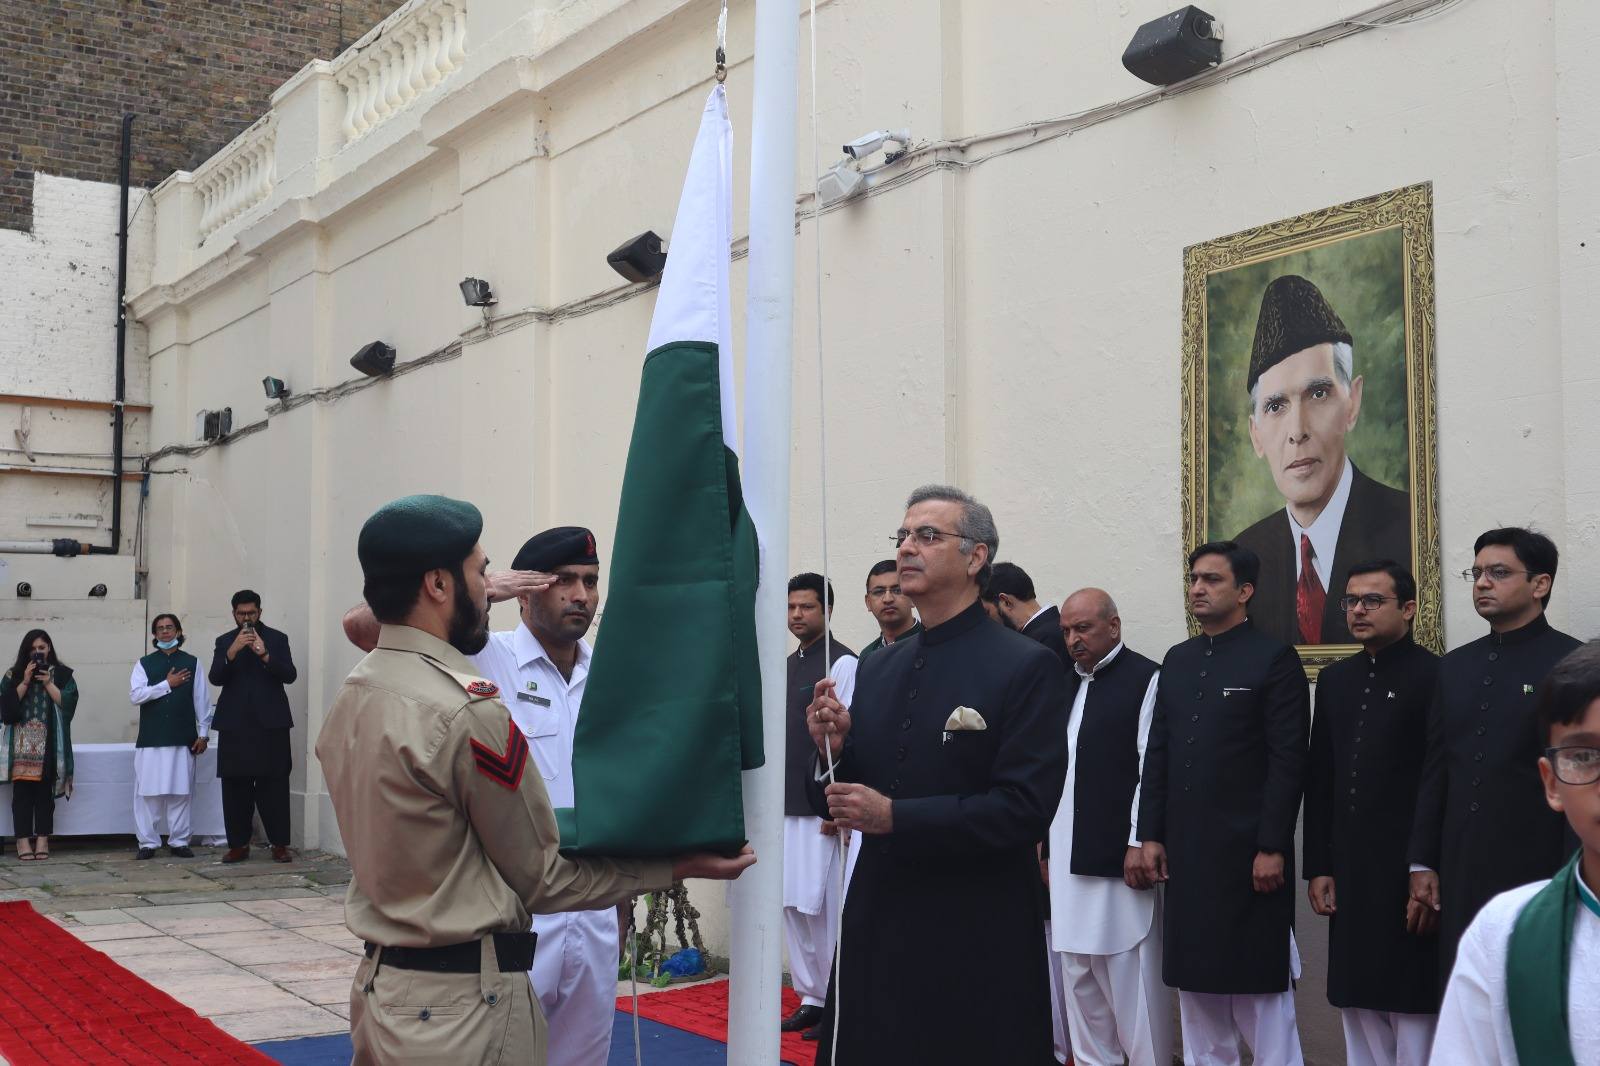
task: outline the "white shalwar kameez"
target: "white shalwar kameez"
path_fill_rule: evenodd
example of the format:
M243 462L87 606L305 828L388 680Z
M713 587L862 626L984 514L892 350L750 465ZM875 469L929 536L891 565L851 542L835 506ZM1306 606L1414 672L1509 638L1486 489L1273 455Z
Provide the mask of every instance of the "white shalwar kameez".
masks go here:
M135 747L133 812L138 846L142 849L155 849L161 846L161 827L166 827L169 848L189 846L195 757L189 748L179 746ZM172 691L165 678L151 685L141 662L135 662L130 678L130 702L136 706L167 696ZM211 718L206 678L202 669L197 669L191 680L197 737L207 737Z
M1094 674L1076 666L1081 680L1068 719L1069 764L1063 795L1049 833L1050 852L1051 946L1061 974L1073 1061L1081 1066L1118 1066L1126 1055L1129 1066L1170 1066L1172 1046L1170 994L1162 980L1162 943L1158 889L1135 890L1118 878L1076 875L1071 872L1078 736ZM1139 761L1142 766L1160 673L1152 676L1140 705L1137 740ZM1140 792L1136 785L1131 801L1130 826L1136 827ZM1098 666L1111 662L1124 648L1119 642ZM1139 846L1138 837L1130 835L1129 847Z
M839 860L839 838L821 833L824 820L814 816L785 816L783 823L784 841L783 897L786 940L792 985L804 1006L822 1007L825 1001L837 936L837 921L842 899ZM829 675L836 683L835 696L847 709L852 699L858 661L855 656L843 656L832 661ZM851 839L844 871L845 885L853 869L860 842Z
M1550 882L1541 880L1500 894L1489 901L1472 921L1462 938L1439 1018L1430 1062L1435 1066L1519 1066L1507 1003L1506 965L1511 932L1525 904ZM1570 950L1567 1013L1570 1046L1574 1062L1581 1066L1600 1064L1600 913L1600 900L1579 874L1578 883L1582 898L1576 911Z
M548 1025L548 1066L605 1066L609 1058L616 1000L616 982L620 954L618 915L616 908L534 915L530 926L538 939L529 978ZM529 744L553 808L575 806L572 761L574 732L588 676L592 647L580 639L570 680L564 677L524 622L512 631L491 633L488 646L471 658L481 673L499 686L502 700Z

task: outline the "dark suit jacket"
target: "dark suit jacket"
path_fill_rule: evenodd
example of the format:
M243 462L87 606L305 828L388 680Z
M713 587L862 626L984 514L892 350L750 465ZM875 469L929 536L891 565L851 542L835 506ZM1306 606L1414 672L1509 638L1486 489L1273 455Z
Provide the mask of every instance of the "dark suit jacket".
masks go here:
M229 663L226 652L239 632L237 627L216 638L213 659L207 676L211 684L222 687L212 725L219 732L230 729L288 729L294 726L284 686L294 682L297 676L286 635L258 622L256 628L266 647L270 661L265 663L251 651L243 650Z
M1412 569L1409 499L1406 494L1376 481L1353 467L1353 481L1337 540L1322 623L1322 644L1354 643L1338 600L1343 597L1349 569L1354 564L1380 558L1390 558ZM1234 540L1255 552L1261 559L1260 576L1248 611L1256 629L1286 643L1301 644L1296 612L1296 565L1298 550L1286 512L1280 508L1240 533Z
M1060 615L1058 607L1050 606L1021 630L1022 634L1038 642L1051 651L1070 673L1073 663L1067 651L1063 634L1060 627Z

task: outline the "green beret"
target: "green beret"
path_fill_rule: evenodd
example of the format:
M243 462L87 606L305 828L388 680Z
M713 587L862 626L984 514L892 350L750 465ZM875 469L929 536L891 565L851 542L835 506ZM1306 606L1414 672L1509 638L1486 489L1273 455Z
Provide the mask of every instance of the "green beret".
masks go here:
M1270 281L1263 295L1251 355L1246 391L1253 390L1260 377L1269 369L1295 353L1322 343L1353 343L1352 335L1315 285L1304 277L1286 274Z
M357 551L365 579L419 575L429 570L459 566L472 552L482 531L482 515L472 503L435 495L410 495L385 504L366 520L359 535Z
M549 573L564 565L599 564L595 540L591 531L584 527L566 526L546 530L529 539L517 553L512 563L512 569L537 571Z

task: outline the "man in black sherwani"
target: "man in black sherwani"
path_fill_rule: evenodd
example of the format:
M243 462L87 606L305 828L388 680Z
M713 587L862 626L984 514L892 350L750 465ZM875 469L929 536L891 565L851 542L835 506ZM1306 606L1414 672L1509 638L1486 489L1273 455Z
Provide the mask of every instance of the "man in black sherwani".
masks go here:
M1375 560L1352 565L1342 603L1349 630L1363 644L1362 652L1325 668L1318 676L1310 749L1310 777L1306 791L1303 851L1310 903L1317 914L1330 917L1328 1000L1341 1010L1349 1066L1421 1066L1428 1061L1440 1003L1436 912L1410 898L1408 848L1425 753L1428 706L1436 681L1439 658L1412 640L1411 625L1417 610L1415 581L1409 570L1392 560Z
M1164 981L1178 990L1185 1061L1201 1064L1238 1064L1240 1036L1251 1048L1256 1062L1295 1066L1302 1062L1291 981L1299 974L1292 934L1294 910L1293 840L1306 769L1310 692L1295 648L1254 628L1247 615L1259 564L1254 553L1229 540L1200 545L1189 555L1189 606L1203 633L1170 649L1163 662L1141 782L1139 830L1148 877L1166 884L1164 923Z
M238 863L249 857L254 812L259 810L274 862L291 862L289 777L292 767L290 736L293 720L285 688L298 678L286 634L262 624L260 595L250 590L241 590L231 598L236 628L217 637L208 677L211 684L222 688L212 725L219 735L218 774L221 781L225 827L229 848L221 862Z
M979 599L980 582L999 543L990 510L957 488L927 485L911 495L897 540L898 583L915 604L926 628L879 651L861 665L849 711L832 697L832 680L821 680L806 714L813 737L836 753L836 783L811 782L816 813L864 836L846 902L837 982L828 995L817 1063L829 1064L831 1027L837 1020L840 1061L845 1064L1044 1064L1052 1060L1051 1007L1036 845L1044 839L1063 790L1068 757L1065 679L1058 660L1039 644L988 619Z
M1440 912L1440 981L1447 982L1461 936L1481 907L1496 894L1529 882L1552 878L1571 854L1564 817L1548 808L1536 765L1546 742L1535 721L1535 689L1554 665L1582 642L1550 626L1545 616L1560 555L1550 538L1521 527L1488 530L1476 540L1474 563L1462 576L1472 582L1475 610L1490 624L1491 633L1444 655L1430 708L1426 760L1410 846L1412 896Z

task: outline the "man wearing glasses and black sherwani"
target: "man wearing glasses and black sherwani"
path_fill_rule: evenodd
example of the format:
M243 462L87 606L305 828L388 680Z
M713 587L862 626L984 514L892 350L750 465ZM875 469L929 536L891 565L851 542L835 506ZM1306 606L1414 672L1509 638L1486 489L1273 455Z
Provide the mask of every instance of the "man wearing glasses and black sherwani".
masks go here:
M1544 743L1535 723L1535 689L1555 664L1582 642L1551 627L1545 616L1558 561L1558 550L1548 537L1521 527L1490 530L1476 539L1474 564L1462 576L1471 582L1476 612L1490 624L1491 633L1444 655L1429 715L1427 755L1410 846L1412 897L1440 912L1440 980L1447 981L1461 936L1480 908L1495 895L1527 882L1552 878L1573 851L1562 816L1548 807L1537 767Z

